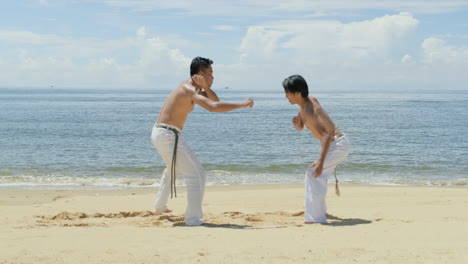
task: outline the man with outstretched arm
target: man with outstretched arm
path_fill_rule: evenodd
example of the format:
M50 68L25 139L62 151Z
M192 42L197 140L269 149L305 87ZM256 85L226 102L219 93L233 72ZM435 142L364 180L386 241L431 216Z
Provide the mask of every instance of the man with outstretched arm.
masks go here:
M163 105L152 131L151 138L152 143L160 154L166 165L166 169L163 172L155 206L155 213L161 214L168 211L167 204L169 196L177 196L175 185L176 177L181 176L185 177L187 193L187 207L185 213L185 219L186 225L193 226L198 226L203 224L202 220L203 215L202 210L202 203L205 185L205 172L201 164L182 135L182 131L187 118L196 104L211 112L226 112L241 108L249 108L253 106L254 102L248 98L240 103L233 103L221 102L216 94L211 88L214 78L213 76L212 61L206 58L197 57L192 60L190 67L190 72L191 78L184 81L170 93Z
M327 223L326 215L327 211L325 200L327 189L327 180L334 172L337 165L345 160L351 148L347 137L339 130L321 106L316 98L309 95L308 86L304 78L299 75L293 75L283 80L283 85L286 96L290 103L299 105L300 110L297 116L293 117L292 122L295 129L299 131L303 130L305 125L311 133L321 144L321 150L319 158L309 166L305 174L305 223Z

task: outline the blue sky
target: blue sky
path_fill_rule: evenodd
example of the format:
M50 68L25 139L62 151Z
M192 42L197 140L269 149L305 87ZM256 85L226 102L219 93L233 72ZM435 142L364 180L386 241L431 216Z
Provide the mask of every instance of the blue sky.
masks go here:
M177 0L168 1L150 0L29 0L1 1L0 17L0 87L31 87L130 88L172 89L182 80L188 78L189 64L194 56L210 57L214 62L215 89L228 86L233 90L266 91L281 90L281 80L292 74L302 74L308 81L311 89L324 90L468 90L468 1L396 0L379 1L361 0L277 0L201 1Z

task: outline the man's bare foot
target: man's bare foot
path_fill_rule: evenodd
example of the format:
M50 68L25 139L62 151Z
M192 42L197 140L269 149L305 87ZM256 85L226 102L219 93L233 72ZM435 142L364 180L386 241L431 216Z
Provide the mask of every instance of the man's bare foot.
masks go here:
M317 224L317 222L304 222L304 224Z
M195 226L193 227L198 226L202 226L206 224L202 221L200 220L190 223L187 223L186 221L186 226Z

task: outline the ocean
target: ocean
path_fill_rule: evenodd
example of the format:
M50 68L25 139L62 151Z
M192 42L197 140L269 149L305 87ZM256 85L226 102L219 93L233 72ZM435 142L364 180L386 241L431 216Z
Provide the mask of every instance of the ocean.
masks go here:
M131 90L77 89L46 89L0 88L0 188L43 189L113 189L135 187L145 188L158 186L164 164L149 140L151 131L160 109L169 91L135 89ZM448 186L464 188L468 186L468 129L468 92L346 92L333 91L313 93L340 129L348 135L353 148L347 160L336 169L341 183L381 185ZM319 157L320 145L306 130L299 132L292 127L291 118L298 113L298 106L289 104L280 87L278 92L235 92L227 90L215 90L222 101L238 102L249 96L256 102L252 109L240 109L227 113L211 113L196 105L184 128L183 134L207 171L207 185L270 184L288 184L303 183L305 167ZM178 179L178 185L184 186L184 179Z

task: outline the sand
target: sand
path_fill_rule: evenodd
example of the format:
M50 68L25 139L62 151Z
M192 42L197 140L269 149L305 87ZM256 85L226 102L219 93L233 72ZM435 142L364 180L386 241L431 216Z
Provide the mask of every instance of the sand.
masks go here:
M333 185L329 186L328 202L329 224L303 224L303 187L299 185L251 185L239 186L207 187L204 201L205 227L188 227L184 225L183 214L186 203L186 196L183 188L178 188L179 198L170 200L169 207L174 211L161 215L155 215L152 211L156 190L152 188L113 190L0 190L0 264L7 263L468 263L468 188L396 187L349 185L341 185L342 197L336 197L333 192Z

